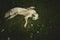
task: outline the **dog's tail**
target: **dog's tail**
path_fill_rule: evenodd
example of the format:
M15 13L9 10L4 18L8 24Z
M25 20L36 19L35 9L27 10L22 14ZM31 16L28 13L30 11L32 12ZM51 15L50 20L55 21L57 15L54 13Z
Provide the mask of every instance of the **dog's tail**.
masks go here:
M6 18L10 16L10 11L9 11L5 13L4 18Z

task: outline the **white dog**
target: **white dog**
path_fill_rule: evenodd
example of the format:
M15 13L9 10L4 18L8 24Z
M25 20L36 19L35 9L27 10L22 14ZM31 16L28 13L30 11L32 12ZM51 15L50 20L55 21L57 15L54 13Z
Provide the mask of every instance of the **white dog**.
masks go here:
M4 17L7 18L8 17L8 20L9 19L13 18L17 15L21 15L24 16L26 23L25 21L24 27L26 27L28 22L28 18L30 17L34 20L37 20L38 19L38 15L36 11L34 9L36 8L32 6L32 7L27 8L23 8L17 7L13 8L9 11L6 13ZM8 16L10 16L9 18Z

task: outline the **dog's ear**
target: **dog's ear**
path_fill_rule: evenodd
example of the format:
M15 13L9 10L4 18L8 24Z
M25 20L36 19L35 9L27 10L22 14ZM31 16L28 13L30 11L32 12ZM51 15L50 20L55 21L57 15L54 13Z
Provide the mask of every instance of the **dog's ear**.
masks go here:
M35 7L33 6L31 6L26 9L35 9Z

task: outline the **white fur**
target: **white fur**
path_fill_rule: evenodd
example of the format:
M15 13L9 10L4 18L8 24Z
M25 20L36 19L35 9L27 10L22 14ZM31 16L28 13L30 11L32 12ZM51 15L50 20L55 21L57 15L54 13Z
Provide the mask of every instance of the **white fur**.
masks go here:
M8 18L6 17L10 16L8 19L14 18L16 15L20 15L24 16L26 23L25 21L24 27L26 27L28 22L28 18L30 17L34 20L37 20L38 19L38 15L36 11L35 12L34 7L24 8L16 7L14 8L13 8L5 14L5 18ZM33 15L34 15L34 16L33 17Z

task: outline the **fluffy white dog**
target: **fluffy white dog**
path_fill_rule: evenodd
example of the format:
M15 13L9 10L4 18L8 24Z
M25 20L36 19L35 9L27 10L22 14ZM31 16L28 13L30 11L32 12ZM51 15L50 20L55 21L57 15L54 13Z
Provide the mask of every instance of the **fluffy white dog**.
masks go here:
M13 8L9 11L6 13L4 17L7 18L8 17L8 20L9 19L13 18L17 15L20 15L24 16L25 21L26 21L24 25L24 27L26 27L28 22L28 18L30 17L34 20L37 20L38 18L38 14L34 9L36 8L32 6L28 8L23 8L17 7ZM9 18L8 16L10 16Z

